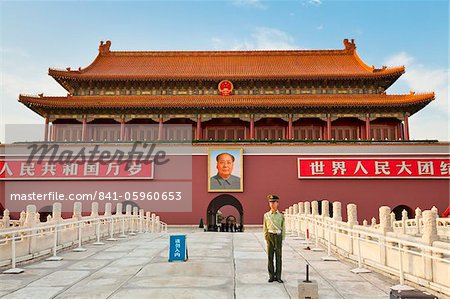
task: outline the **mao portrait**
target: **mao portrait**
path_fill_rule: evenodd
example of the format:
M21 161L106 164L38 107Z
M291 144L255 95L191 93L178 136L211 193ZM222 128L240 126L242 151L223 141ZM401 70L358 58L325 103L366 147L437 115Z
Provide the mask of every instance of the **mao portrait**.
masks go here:
M224 191L229 192L243 192L243 171L242 148L235 149L237 148L226 149L223 148L219 149L209 149L208 156L208 192L220 192Z

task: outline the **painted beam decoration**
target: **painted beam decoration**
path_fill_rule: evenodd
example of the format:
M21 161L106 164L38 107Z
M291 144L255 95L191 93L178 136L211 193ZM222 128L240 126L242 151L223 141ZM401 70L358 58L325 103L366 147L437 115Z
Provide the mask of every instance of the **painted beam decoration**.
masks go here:
M390 156L386 157L381 156L371 157L366 156L362 157L349 156L345 157L320 157L305 157L297 158L297 165L298 179L450 179L450 157L395 157Z

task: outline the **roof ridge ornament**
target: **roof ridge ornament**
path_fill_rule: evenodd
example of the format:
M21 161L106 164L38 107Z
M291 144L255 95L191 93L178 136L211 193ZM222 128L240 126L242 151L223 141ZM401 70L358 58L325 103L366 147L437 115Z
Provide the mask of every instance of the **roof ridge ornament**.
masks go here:
M100 42L99 50L99 54L102 55L106 55L110 52L111 42L110 40L107 40L106 43L103 41Z
M350 42L349 39L344 39L343 41L345 48L345 50L352 53L353 52L356 50L356 45L353 38L352 40L351 38Z

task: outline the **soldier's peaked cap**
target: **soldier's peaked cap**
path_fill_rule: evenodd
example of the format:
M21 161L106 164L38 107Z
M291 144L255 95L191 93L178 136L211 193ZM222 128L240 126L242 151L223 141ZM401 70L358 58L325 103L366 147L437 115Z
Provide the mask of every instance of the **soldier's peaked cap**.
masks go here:
M267 197L268 201L270 202L274 202L279 201L279 197L277 195L269 194Z

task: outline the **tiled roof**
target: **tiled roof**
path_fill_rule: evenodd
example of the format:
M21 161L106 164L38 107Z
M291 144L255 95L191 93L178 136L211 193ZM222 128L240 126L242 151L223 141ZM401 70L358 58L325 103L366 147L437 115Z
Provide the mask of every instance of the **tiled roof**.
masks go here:
M384 67L378 69L364 63L357 54L354 42L346 39L344 42L345 48L341 50L274 50L252 51L136 51L110 51L111 42L101 43L98 56L89 66L75 70L69 68L65 70L49 69L49 74L55 78L89 79L140 80L219 79L274 79L357 78L399 76L405 71L404 66L390 68Z
M373 94L337 94L281 95L234 95L230 96L210 95L167 95L159 96L155 95L151 96L138 95L134 96L72 96L56 97L19 95L19 101L32 109L36 107L51 108L71 108L75 109L86 108L174 108L183 107L204 108L231 107L321 107L380 106L408 106L410 105L428 103L434 100L434 93L413 94L399 95Z

